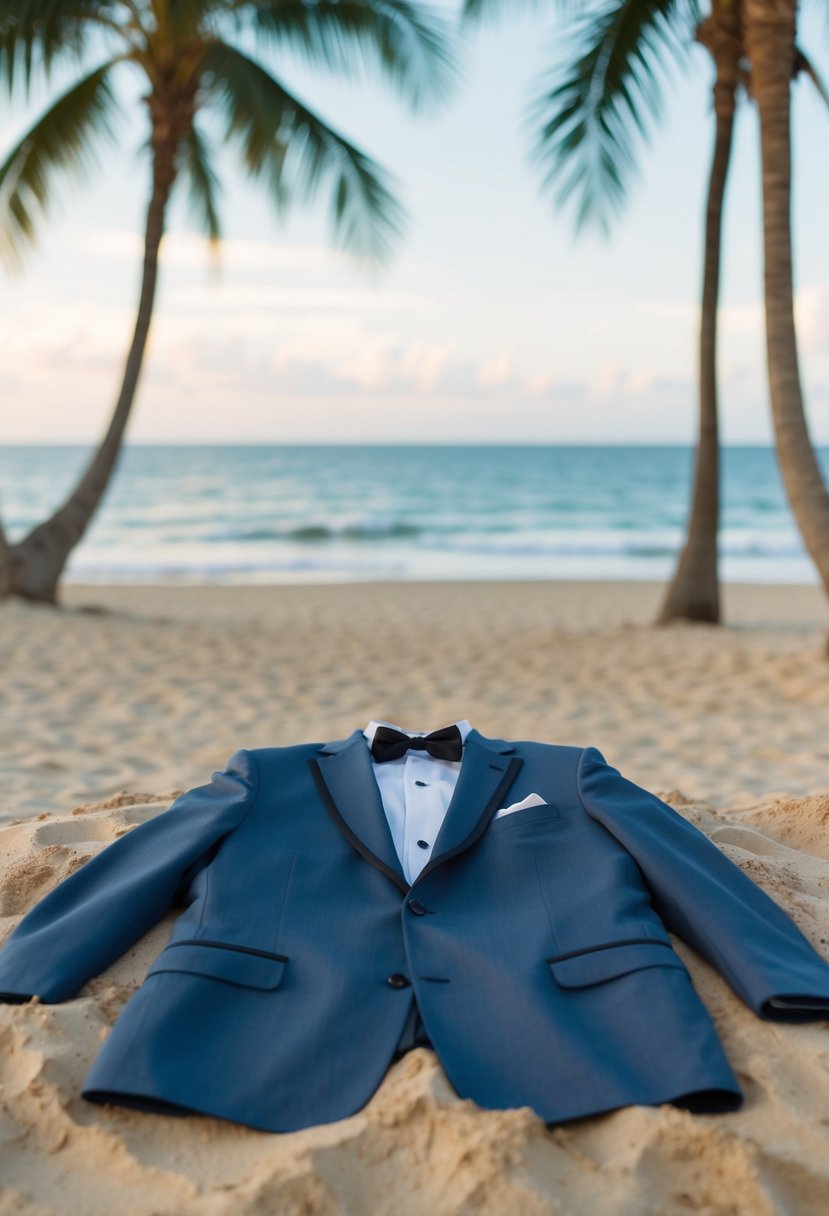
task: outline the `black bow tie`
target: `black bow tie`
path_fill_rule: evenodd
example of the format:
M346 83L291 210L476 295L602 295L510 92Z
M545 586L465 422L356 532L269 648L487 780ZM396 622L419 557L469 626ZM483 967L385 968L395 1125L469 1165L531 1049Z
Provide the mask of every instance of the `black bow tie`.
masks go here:
M371 746L372 759L380 763L402 757L408 749L425 750L433 757L445 760L460 761L462 757L463 743L461 734L457 725L451 725L421 737L411 737L404 733L389 727L377 726Z

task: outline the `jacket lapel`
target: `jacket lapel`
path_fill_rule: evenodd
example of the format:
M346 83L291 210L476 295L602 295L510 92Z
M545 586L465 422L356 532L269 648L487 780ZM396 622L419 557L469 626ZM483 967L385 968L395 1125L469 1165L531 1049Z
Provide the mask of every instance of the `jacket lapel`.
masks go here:
M314 779L327 806L341 832L366 860L386 874L404 893L410 889L403 873L385 813L379 788L375 778L368 744L361 729L357 729L346 739L325 744L319 759L313 758L309 762Z
M323 745L319 758L312 758L309 763L314 780L338 828L363 857L386 875L405 893L411 889L405 878L396 851L373 770L369 747L361 729L356 729L348 738ZM481 836L521 767L522 760L514 754L515 747L503 740L486 738L473 728L466 737L458 780L428 863L414 881L419 882L439 865L474 844Z

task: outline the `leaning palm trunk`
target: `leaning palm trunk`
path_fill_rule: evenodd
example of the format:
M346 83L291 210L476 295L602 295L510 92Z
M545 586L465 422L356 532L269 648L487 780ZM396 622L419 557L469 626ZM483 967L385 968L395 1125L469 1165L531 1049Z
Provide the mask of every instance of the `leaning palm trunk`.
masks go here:
M177 140L162 119L153 123L153 186L147 213L141 290L133 336L126 360L121 389L106 433L72 493L50 518L37 526L19 542L8 545L6 593L37 601L56 603L58 583L70 553L85 531L103 497L117 462L136 392L151 321L157 278L159 251L164 228L165 209L175 177L175 157ZM0 570L0 594L4 577Z
M720 450L718 429L717 354L717 330L723 205L731 152L741 49L739 14L737 3L716 3L710 17L698 27L697 36L714 57L716 76L714 87L715 137L706 208L704 268L699 343L699 414L692 503L686 542L656 618L656 624L664 624L678 618L718 623L721 617L718 573L719 475Z
M9 594L10 588L10 557L8 544L2 524L0 522L0 599L5 598Z
M745 45L752 64L752 89L759 111L763 185L765 305L768 375L778 462L788 499L805 546L829 595L829 496L809 434L801 389L794 315L790 206L791 197L790 89L795 59L797 0L745 0ZM829 638L825 650L829 656Z

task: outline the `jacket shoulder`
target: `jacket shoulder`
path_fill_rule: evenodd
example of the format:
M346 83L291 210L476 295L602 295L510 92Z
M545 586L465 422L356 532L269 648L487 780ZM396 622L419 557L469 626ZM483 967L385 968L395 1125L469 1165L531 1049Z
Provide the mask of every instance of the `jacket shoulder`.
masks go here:
M533 754L550 759L577 764L583 752L587 750L587 746L565 745L533 741L509 741L520 754L528 755Z
M324 745L324 741L280 746L257 747L245 749L248 753L259 764L265 765L269 763L299 762L318 754Z

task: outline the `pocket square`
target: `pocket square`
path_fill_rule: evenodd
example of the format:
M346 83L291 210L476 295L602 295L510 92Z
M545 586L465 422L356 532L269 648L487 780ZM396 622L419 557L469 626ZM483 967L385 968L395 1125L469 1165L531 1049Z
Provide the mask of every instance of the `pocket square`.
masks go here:
M536 793L532 793L520 801L499 809L492 818L495 819L510 814L528 807L545 804L546 800Z

